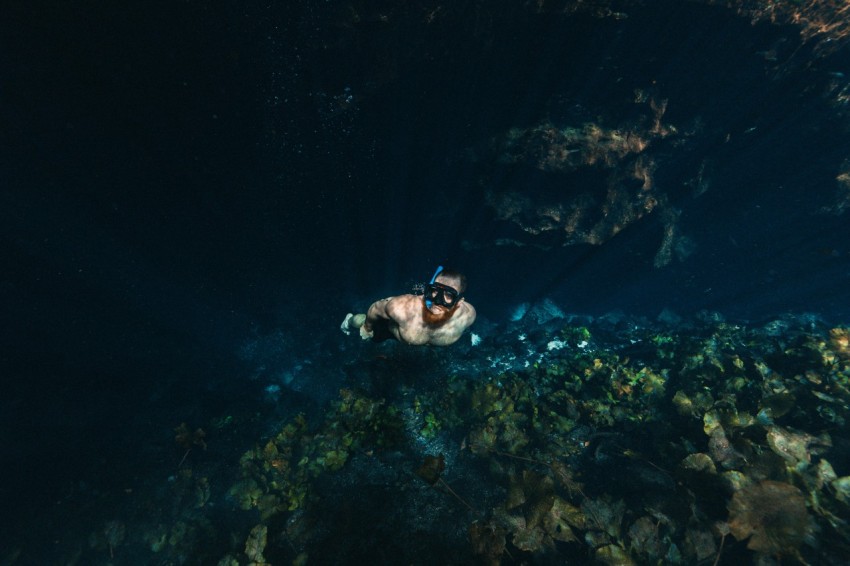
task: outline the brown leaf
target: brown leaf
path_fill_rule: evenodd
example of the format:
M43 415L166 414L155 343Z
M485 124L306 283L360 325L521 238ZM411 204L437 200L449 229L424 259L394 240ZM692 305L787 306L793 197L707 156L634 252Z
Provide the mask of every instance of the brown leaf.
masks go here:
M422 464L416 471L416 474L430 485L436 484L445 468L444 456L440 454L437 456L426 456Z
M783 554L793 554L803 541L810 528L810 523L803 494L798 488L786 483L768 480L746 487L735 493L729 505L729 528L736 539L743 540L749 537L748 548L766 555Z

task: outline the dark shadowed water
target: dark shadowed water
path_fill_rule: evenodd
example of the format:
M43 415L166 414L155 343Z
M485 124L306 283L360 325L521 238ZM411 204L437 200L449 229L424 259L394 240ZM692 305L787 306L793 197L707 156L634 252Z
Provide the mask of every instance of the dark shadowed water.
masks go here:
M847 455L848 352L838 331L850 324L850 67L845 13L828 2L780 2L775 13L764 12L767 3L657 2L251 3L41 3L7 2L0 27L0 564L239 564L270 563L593 563L706 563L757 559L826 564L850 548ZM466 273L481 349L468 336L446 349L365 344L338 331L342 317L427 279L441 263ZM788 547L748 546L740 532L741 485L683 492L679 462L694 452L707 453L720 469L798 489L814 524ZM584 448L557 454L509 440L470 454L468 446L488 417L478 388L492 381L530 412L529 394L571 423L545 426L523 415L511 427ZM741 452L777 452L777 429L809 434L807 457L779 460L757 473L718 449L712 414L722 405L762 419L722 426ZM571 501L584 515L575 542L553 536L550 524L532 536L532 492ZM715 397L697 406L681 437L643 425L666 415L697 381ZM415 474L423 457L440 453L460 475L461 498L429 486ZM504 500L525 477L527 531L519 531ZM554 487L541 488L518 468L519 457L532 459ZM605 366L606 386L580 388L564 376L596 376ZM641 517L669 529L651 549ZM587 489L573 493L553 462L562 462ZM661 507L690 497L719 505L693 503L694 515ZM508 540L506 550L472 529L473 520ZM276 435L301 412L309 423L283 439ZM813 502L816 482L834 504L826 515ZM770 408L788 390L799 408L789 413ZM258 554L245 548L258 526L268 529ZM379 404L373 412L339 391L342 387ZM303 468L298 477L272 478L282 465ZM831 451L812 449L821 434L830 434ZM271 437L288 460L262 451ZM634 501L633 493L658 489L654 501ZM398 436L373 438L362 430L396 430ZM593 485L607 474L622 490ZM174 432L183 423L204 438ZM823 480L827 459L837 478ZM499 471L486 459L502 455Z

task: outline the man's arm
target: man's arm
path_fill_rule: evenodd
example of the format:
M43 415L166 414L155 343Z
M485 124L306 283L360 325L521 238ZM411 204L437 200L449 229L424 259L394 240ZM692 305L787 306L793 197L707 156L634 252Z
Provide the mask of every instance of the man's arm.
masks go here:
M366 319L360 329L361 338L366 339L371 339L374 333L373 325L381 319L389 320L391 318L387 311L387 306L391 299L392 298L386 298L374 302L369 308L366 314Z
M380 319L385 319L389 320L391 318L387 311L387 306L392 298L386 298L374 302L369 308L366 314L366 320L363 325L366 326L368 331L372 331L372 325Z

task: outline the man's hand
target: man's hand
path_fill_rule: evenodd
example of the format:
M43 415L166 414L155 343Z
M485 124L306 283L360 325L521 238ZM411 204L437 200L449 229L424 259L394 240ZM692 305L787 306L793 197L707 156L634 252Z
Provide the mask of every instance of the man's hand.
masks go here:
M366 325L364 324L359 328L359 332L362 340L368 340L372 339L374 335L374 331L367 329Z

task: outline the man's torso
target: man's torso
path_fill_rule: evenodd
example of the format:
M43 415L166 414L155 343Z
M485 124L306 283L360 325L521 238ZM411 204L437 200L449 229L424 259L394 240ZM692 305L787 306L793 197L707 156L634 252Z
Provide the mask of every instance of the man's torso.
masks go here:
M427 344L439 346L449 345L457 341L462 333L470 324L470 320L473 309L466 301L460 303L451 317L441 325L429 325L424 321L422 311L424 307L421 296L411 295L403 295L390 299L386 312L390 315L389 330L399 341L414 345L423 345Z

